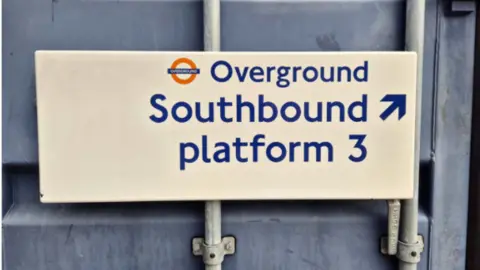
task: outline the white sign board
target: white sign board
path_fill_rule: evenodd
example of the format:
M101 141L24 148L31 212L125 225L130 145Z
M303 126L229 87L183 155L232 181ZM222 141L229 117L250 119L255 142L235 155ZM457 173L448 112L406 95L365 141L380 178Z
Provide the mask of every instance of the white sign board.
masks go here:
M372 199L411 198L413 194L416 88L416 54L406 52L225 52L215 53L193 52L104 52L38 51L36 55L36 68L41 201L46 202L90 202L194 200L295 199Z

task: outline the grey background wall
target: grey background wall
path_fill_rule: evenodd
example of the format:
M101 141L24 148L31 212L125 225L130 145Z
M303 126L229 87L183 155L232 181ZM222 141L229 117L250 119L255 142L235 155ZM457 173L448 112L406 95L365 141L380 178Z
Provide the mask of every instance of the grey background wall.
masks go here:
M191 256L191 238L203 235L203 203L169 203L46 205L39 203L38 184L38 163L35 96L34 51L40 49L113 50L203 50L203 21L202 0L21 0L3 0L3 167L4 207L3 211L4 265L6 270L107 269L203 269L201 258ZM446 16L442 0L427 0L423 89L421 162L422 166L419 229L427 246L418 269L464 269L466 233L475 21L475 12L459 16ZM224 269L396 269L396 259L380 255L379 238L387 232L386 204L382 201L318 202L225 202L223 217L223 233L237 238L237 253L225 260ZM403 50L405 34L405 0L280 0L276 1L224 0L222 4L222 51L298 51Z

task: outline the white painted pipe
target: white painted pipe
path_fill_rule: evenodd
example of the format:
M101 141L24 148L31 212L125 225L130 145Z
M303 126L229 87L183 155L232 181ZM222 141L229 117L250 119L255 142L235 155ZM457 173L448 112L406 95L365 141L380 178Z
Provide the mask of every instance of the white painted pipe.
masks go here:
M418 231L419 183L420 153L421 129L422 86L423 70L424 33L425 15L425 10L426 0L407 0L406 17L406 51L413 51L417 53L417 81L416 110L416 123L415 146L415 151L414 190L414 197L410 200L403 200L401 208L401 225L400 239L403 243L412 244L417 242ZM417 264L400 261L399 266L400 270L417 270Z
M220 51L220 0L204 0L204 51ZM208 245L213 245L221 243L222 239L221 228L221 201L209 201L205 203L205 243ZM219 265L205 265L205 270L221 270L222 268L221 264Z
M213 245L221 243L222 239L221 230L221 201L209 201L205 203L205 243L208 245ZM219 264L220 265L205 265L205 270L221 270L223 265Z
M220 0L204 0L204 51L221 51L220 44Z

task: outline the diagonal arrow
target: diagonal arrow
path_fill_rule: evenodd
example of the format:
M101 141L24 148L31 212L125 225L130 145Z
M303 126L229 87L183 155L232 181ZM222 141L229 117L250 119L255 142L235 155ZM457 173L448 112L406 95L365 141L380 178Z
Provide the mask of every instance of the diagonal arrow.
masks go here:
M406 113L406 95L404 94L388 94L384 96L384 98L380 101L383 102L391 102L390 106L380 115L381 120L386 120L398 107L398 120L400 120Z

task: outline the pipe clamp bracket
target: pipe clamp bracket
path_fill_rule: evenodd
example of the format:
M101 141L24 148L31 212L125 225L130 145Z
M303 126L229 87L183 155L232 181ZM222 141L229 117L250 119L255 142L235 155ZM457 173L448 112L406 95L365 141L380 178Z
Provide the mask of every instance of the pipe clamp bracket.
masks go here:
M416 264L420 262L421 258L421 254L424 250L424 246L423 237L419 236L418 235L418 239L416 243L408 244L401 241L398 242L398 250L396 255L399 260L409 263Z
M421 254L424 249L424 243L423 238L420 234L417 238L418 239L416 243L408 244L398 240L397 245L396 252L393 254L390 251L390 241L389 237L381 237L381 250L382 254L386 255L394 255L400 260L409 263L416 264L420 262L421 258Z
M198 256L202 256L203 260L206 265L220 265L223 261L225 255L231 255L235 253L235 237L223 237L221 243L212 245L207 245L204 240L204 238L194 238L192 241L192 249L193 255Z

